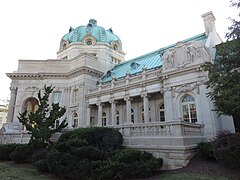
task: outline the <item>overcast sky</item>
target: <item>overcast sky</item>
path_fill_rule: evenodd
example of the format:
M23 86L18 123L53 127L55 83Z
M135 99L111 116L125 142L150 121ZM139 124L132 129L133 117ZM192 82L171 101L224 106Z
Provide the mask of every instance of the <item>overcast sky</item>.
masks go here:
M133 58L158 49L162 47L204 32L204 26L201 15L209 11L213 12L216 18L216 27L217 31L223 40L225 39L225 34L230 23L228 17L236 17L237 12L234 8L230 8L229 0L147 0L88 0L0 0L0 30L1 40L0 47L1 57L0 76L1 80L0 99L6 99L10 93L9 88L11 80L5 74L17 70L18 62L19 59L55 59L60 43L62 36L67 33L70 26L74 28L81 25L87 25L89 19L93 18L97 20L97 24L107 29L112 27L114 33L119 36L122 42L124 52L128 53L124 56L126 60Z

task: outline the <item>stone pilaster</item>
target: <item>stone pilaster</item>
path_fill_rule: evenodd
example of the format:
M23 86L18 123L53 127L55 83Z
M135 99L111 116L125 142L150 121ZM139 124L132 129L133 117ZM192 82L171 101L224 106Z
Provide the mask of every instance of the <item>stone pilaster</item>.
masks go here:
M98 126L101 127L102 125L102 105L100 101L97 105L98 107Z
M115 126L116 124L116 102L114 100L110 100L111 106L111 113L112 125Z
M131 124L131 98L130 97L127 97L123 99L126 101L126 110L127 124Z
M17 87L10 87L11 95L9 105L8 113L7 118L7 122L13 122L14 113L15 107L14 109L15 105L17 92Z
M144 110L144 120L147 124L149 121L149 102L148 98L147 93L142 93L141 96L143 98Z

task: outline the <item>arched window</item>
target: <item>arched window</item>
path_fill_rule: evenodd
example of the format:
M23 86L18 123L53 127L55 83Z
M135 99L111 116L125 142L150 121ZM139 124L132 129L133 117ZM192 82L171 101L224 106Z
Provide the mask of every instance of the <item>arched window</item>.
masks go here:
M73 126L72 124L73 128L77 128L78 126L78 117L77 113L74 113L73 118Z
M119 125L120 124L120 120L119 111L116 111L116 124Z
M107 117L105 112L103 112L102 115L102 126L106 126L106 123Z
M131 121L134 125L134 111L135 110L131 109Z
M165 115L164 108L164 104L161 104L159 107L159 118L160 122L166 121L165 120Z
M113 47L114 50L117 51L118 51L118 46L115 44Z
M197 114L196 110L195 99L190 95L185 95L183 98L181 104L182 102L182 110L183 120L187 122L196 123L197 121Z

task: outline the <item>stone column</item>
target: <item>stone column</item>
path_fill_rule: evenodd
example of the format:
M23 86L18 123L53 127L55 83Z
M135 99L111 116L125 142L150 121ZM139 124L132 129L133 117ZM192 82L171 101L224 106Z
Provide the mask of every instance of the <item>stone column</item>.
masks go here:
M17 87L10 87L11 95L10 99L8 112L7 117L7 122L13 122L14 113L15 107L14 109L15 105L17 92Z
M100 101L97 105L98 107L98 126L101 127L102 125L102 105Z
M126 102L126 114L127 124L131 124L131 98L129 97L125 97L124 99Z
M144 93L140 96L143 98L144 110L144 119L145 123L148 123L149 121L149 103L147 93Z
M86 117L87 115L86 125L87 127L90 126L90 120L91 108L89 104L87 106L87 113Z
M116 124L116 102L113 100L110 101L111 105L111 113L112 125L115 126Z
M164 107L165 119L166 123L168 121L172 121L174 120L173 113L173 108L174 110L172 98L172 93L170 88L166 88L164 91L163 98L164 96Z

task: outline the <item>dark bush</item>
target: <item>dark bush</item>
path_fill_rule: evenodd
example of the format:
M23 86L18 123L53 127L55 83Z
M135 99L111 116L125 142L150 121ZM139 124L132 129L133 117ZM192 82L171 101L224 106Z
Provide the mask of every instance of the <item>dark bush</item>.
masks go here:
M101 180L110 179L123 179L124 177L123 178L124 171L128 171L126 169L127 167L125 163L117 162L109 162L103 166L99 166L101 167L95 169L94 172L94 178L97 179Z
M47 159L41 159L39 160L35 162L34 161L34 166L35 166L38 172L48 172Z
M198 144L199 153L203 158L208 159L216 159L214 158L213 149L213 142L201 142L199 143Z
M18 144L14 150L15 151L12 151L10 155L10 159L16 162L28 162L30 160L31 152L31 147L27 144Z
M152 154L135 150L126 149L126 150L119 151L119 153L114 156L107 165L99 167L95 171L96 176L100 178L101 179L113 179L132 178L148 177L150 176L155 172L160 170L161 167L163 162L161 158L156 158L152 156Z
M240 133L231 133L227 131L223 131L223 132L218 133L213 143L213 152L216 159L219 163L229 168L240 168Z
M73 133L73 131L66 131L62 132L62 133L58 140L57 141L58 143L63 142L65 142L70 139L70 135L71 137Z
M116 130L112 128L98 127L93 127L89 128L81 128L74 130L70 132L65 133L59 138L58 142L64 142L65 140L74 139L85 139L88 143L90 145L97 147L101 149L106 149L104 150L111 149L117 149L121 147L123 139L121 133L120 133Z
M56 174L57 175L61 177L66 177L71 176L72 171L76 169L78 162L76 157L68 153L63 153L56 151L50 151L47 156L47 166L49 171Z
M53 147L59 151L62 152L68 152L70 148L71 149L73 147L80 147L87 146L88 144L86 140L78 139L68 139L70 140L63 141L59 141L56 143L55 144Z
M0 144L0 160L10 160L10 155L14 150L16 148L17 144Z
M34 163L40 160L48 158L47 157L48 151L45 147L44 149L40 149L34 152L33 153L31 157L32 164L33 163Z
M72 148L70 152L71 152L71 154L77 157L78 157L79 160L86 159L95 161L98 160L105 160L106 158L107 153L104 151L98 149L98 148L90 146L86 146L84 147L76 148Z

